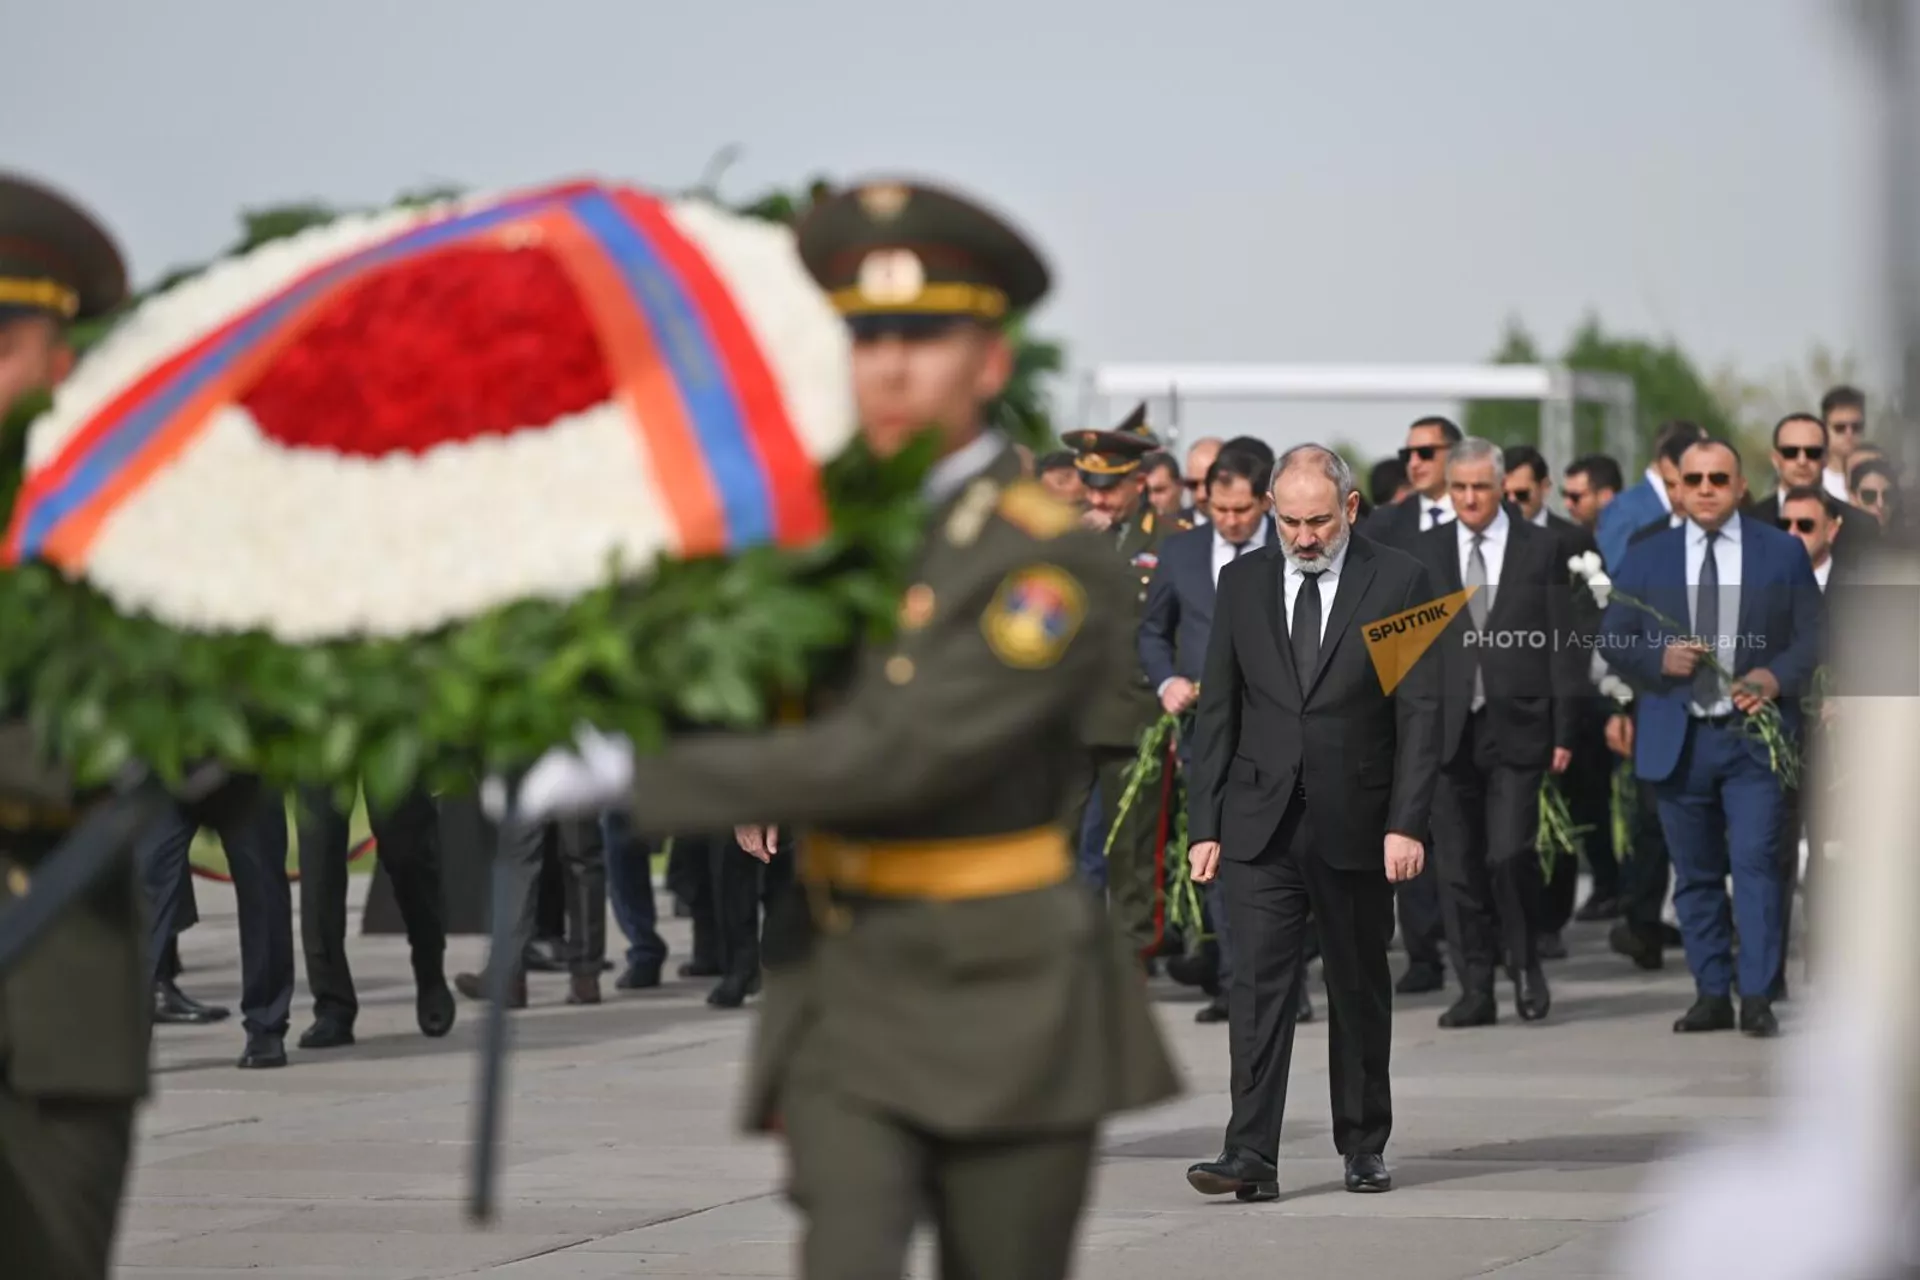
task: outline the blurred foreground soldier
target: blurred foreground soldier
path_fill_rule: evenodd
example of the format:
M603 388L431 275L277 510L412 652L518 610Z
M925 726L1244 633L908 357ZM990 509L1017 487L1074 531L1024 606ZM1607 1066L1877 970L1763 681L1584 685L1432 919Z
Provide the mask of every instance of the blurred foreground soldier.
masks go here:
M938 1229L944 1276L1002 1280L1051 1280L1067 1273L1102 1116L1169 1097L1178 1086L1150 1014L1136 962L1113 942L1096 904L1073 878L1069 833L1061 827L1085 691L1133 667L1130 592L1107 546L1034 482L1021 482L1011 447L981 429L982 409L1007 381L1013 359L1000 325L1043 296L1048 272L1025 240L990 213L941 190L888 183L853 189L820 205L799 228L802 256L853 327L855 395L868 443L889 454L929 423L939 425L944 455L926 481L932 513L892 643L866 652L833 706L806 724L758 734L698 736L638 761L625 741L592 734L535 764L519 791L520 818L633 802L636 823L665 832L778 821L800 824L801 887L768 925L766 996L751 1076L748 1119L753 1128L783 1127L790 1141L791 1193L807 1219L803 1273L815 1280L885 1280L902 1275L912 1228L925 1215Z
M1108 899L1118 929L1151 969L1157 956L1171 949L1164 931L1162 793L1159 787L1142 788L1124 816L1119 808L1142 734L1160 718L1161 708L1144 670L1136 660L1085 692L1089 706L1083 728L1086 753L1072 830L1082 829L1090 804L1101 806L1095 829L1106 834ZM1072 431L1063 438L1079 452L1075 463L1088 492L1087 527L1097 530L1124 564L1133 589L1115 605L1122 613L1111 622L1124 625L1130 646L1145 612L1147 594L1165 537L1189 528L1187 521L1160 516L1146 500L1145 461L1159 443L1147 424L1144 403L1113 429Z
M83 1280L106 1277L131 1145L135 1104L147 1093L150 991L141 943L140 899L130 860L124 873L86 895L0 982L0 1273L36 1280ZM125 270L115 245L94 220L63 197L23 179L0 175L0 418L23 397L61 382L73 364L66 326L108 312L125 298ZM77 805L62 778L41 773L24 721L0 722L0 910L28 892L38 864L78 820ZM6 450L17 457L20 441L7 440Z

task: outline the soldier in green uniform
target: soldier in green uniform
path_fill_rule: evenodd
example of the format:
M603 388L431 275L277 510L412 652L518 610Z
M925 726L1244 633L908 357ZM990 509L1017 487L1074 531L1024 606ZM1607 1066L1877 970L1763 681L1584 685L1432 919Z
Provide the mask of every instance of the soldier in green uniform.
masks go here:
M625 741L592 733L537 763L519 789L522 820L631 802L637 825L662 833L749 823L798 825L801 891L768 923L766 996L751 1071L748 1123L785 1129L791 1154L791 1194L807 1219L803 1273L815 1280L888 1280L901 1274L915 1221L930 1218L950 1280L1052 1280L1067 1273L1102 1116L1169 1097L1178 1088L1134 962L1109 933L1098 905L1073 877L1069 833L1059 824L1071 781L1086 691L1134 664L1130 593L1108 547L1021 469L1015 451L981 423L1013 367L1003 324L1045 293L1048 272L1020 234L966 199L925 186L880 182L843 192L819 204L797 231L804 262L850 322L857 406L870 444L891 453L928 425L938 428L945 453L927 480L928 523L893 641L863 651L848 685L809 722L758 734L695 737L637 761Z
M1163 947L1161 793L1157 787L1142 789L1123 817L1119 808L1142 733L1158 720L1162 710L1137 659L1088 693L1092 701L1085 727L1085 757L1072 830L1082 831L1088 806L1097 800L1101 807L1099 830L1110 833L1106 868L1110 905L1117 929L1149 966ZM1162 446L1147 424L1144 404L1113 429L1070 432L1063 439L1077 451L1076 465L1090 503L1084 521L1100 533L1127 574L1129 586L1117 623L1135 637L1163 538L1190 525L1158 517L1144 499L1143 459Z
M0 975L0 1273L38 1280L105 1278L131 1147L135 1106L147 1090L151 999L142 944L140 900L130 857L124 874L108 879L66 913L18 964ZM111 310L125 298L127 276L117 247L95 221L63 196L15 176L0 175L0 419L20 398L58 383L73 364L66 326ZM19 706L0 725L0 909L29 892L38 864L76 823L78 806L63 775L42 767ZM19 441L1 442L17 458Z

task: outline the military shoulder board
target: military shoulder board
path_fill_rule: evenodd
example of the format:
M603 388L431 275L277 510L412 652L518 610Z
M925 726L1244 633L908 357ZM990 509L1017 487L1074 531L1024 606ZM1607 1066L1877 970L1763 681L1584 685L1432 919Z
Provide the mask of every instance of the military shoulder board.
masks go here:
M1046 540L1056 538L1078 526L1080 520L1071 508L1054 497L1038 482L1020 481L1008 486L999 497L998 512L1002 518L1036 539Z

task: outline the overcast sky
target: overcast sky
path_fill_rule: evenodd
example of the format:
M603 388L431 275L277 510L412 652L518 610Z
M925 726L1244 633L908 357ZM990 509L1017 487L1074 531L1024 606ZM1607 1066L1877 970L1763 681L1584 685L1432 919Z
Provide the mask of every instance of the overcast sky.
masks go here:
M1067 340L1076 369L1118 360L1459 361L1487 355L1506 315L1519 315L1553 348L1589 307L1616 328L1674 334L1708 366L1732 360L1754 373L1800 361L1815 341L1873 356L1872 165L1865 65L1836 5L1806 0L1313 0L978 0L948 5L887 0L384 0L0 0L8 72L0 78L0 162L68 185L97 207L124 237L142 279L223 246L238 207L301 198L370 203L430 180L491 187L590 172L673 186L692 182L721 145L745 148L723 189L739 196L810 174L913 170L979 191L1027 227L1052 258L1059 284L1038 326ZM1299 408L1280 414L1221 408L1206 425L1258 424L1270 435L1346 433L1379 448L1396 442L1409 407Z

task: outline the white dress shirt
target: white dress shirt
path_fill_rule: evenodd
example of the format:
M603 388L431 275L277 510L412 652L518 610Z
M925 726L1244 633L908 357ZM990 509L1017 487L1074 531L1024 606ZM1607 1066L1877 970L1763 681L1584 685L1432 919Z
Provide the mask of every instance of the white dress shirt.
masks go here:
M1250 553L1263 547L1266 540L1266 528L1263 520L1248 539L1238 547L1245 549L1240 551L1215 528L1212 539L1212 576L1216 589L1222 569L1240 555Z
M1824 594L1828 586L1833 564L1832 557L1830 553L1823 562L1813 567L1814 575L1819 586Z
M1843 473L1830 469L1823 468L1822 475L1823 487L1829 495L1843 502L1850 502L1846 478Z
M1432 499L1416 494L1420 507L1420 529L1423 533L1439 524L1451 523L1457 517L1449 494L1442 494L1438 499ZM1436 517L1434 513L1436 507L1440 514Z
M1717 656L1726 671L1734 670L1735 640L1738 628L1743 561L1741 518L1736 511L1722 528L1715 544L1715 561L1720 587L1718 598L1718 635L1711 638ZM1690 519L1685 526L1686 581L1689 599L1689 625L1698 628L1700 574L1705 561L1706 531ZM1690 713L1696 716L1718 716L1730 713L1734 709L1730 694L1711 707L1702 707L1696 702L1689 702Z
M1530 523L1541 528L1549 528L1549 512L1545 505L1542 506L1531 519Z
M1343 546L1324 571L1318 574L1317 583L1321 603L1320 626L1320 639L1324 643L1326 629L1337 591L1338 581L1350 543ZM1289 561L1283 578L1285 615L1283 621L1287 628L1291 628L1295 604L1305 578L1301 570Z
M1657 467L1651 465L1644 471L1644 476L1664 509L1670 515L1674 514L1673 507L1668 495L1664 481Z
M1490 591L1498 588L1511 524L1505 509L1498 509L1493 520L1482 533L1482 555L1487 571L1487 584ZM1463 522L1456 521L1458 564L1462 582L1466 581L1474 534Z

